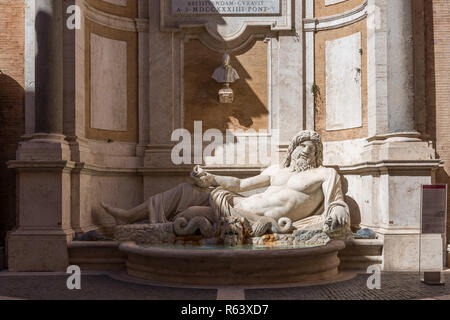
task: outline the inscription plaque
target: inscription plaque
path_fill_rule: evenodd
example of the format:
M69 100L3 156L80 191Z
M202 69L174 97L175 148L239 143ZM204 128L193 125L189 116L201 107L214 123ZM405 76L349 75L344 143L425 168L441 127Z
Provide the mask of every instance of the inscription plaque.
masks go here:
M277 15L281 14L280 0L191 0L172 0L172 6L171 10L173 15L250 15Z
M422 234L444 234L446 233L447 191L447 185L422 185Z

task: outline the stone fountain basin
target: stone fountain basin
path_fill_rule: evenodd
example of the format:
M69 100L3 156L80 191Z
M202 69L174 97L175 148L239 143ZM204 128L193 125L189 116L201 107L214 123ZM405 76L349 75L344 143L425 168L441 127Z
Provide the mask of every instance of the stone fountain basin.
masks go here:
M218 286L227 285L266 285L310 282L336 279L340 261L338 257L338 252L345 248L345 243L341 241L332 241L326 245L316 247L268 248L255 250L250 248L231 249L204 249L192 247L184 248L172 246L141 246L133 242L125 242L120 245L119 250L127 254L127 272L131 276L156 282L173 284Z

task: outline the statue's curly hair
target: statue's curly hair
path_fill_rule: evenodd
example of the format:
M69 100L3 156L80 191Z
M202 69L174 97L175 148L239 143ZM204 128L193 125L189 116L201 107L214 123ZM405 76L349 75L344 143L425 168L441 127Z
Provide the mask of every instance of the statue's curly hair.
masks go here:
M307 141L312 141L315 146L315 155L316 167L322 166L323 160L323 146L322 141L320 136L317 132L310 130L303 130L298 133L291 141L288 149L284 164L285 168L289 167L291 163L291 156L293 152L302 142Z

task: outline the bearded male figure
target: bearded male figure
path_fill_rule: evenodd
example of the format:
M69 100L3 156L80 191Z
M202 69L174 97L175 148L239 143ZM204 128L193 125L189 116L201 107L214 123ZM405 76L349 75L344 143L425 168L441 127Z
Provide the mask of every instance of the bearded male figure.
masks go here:
M245 179L211 174L196 166L191 174L194 183L181 184L170 190L151 197L143 204L130 210L118 209L102 204L103 208L116 219L117 224L129 224L148 218L151 224L173 222L182 217L187 221L204 217L213 224L226 216L237 217L249 222L251 236L260 236L266 233L289 233L296 229L302 229L330 231L349 228L350 222L349 208L344 200L339 176L335 169L322 167L323 149L320 135L313 131L306 130L298 133L291 141L284 164L276 164L264 170L260 175ZM262 192L246 197L239 193L266 187Z

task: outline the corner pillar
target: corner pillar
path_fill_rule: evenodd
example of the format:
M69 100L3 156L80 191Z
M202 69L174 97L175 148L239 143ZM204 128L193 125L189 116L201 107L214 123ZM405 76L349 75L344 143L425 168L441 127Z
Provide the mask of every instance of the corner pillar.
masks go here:
M439 235L420 237L420 211L421 185L434 183L434 173L440 164L430 143L422 140L416 129L415 114L414 80L413 0L392 1L388 0L368 0L368 54L369 138L364 148L362 156L364 162L376 166L385 168L368 180L366 190L373 190L369 209L371 217L377 217L377 221L373 226L384 241L383 266L385 271L411 271L419 269L419 251L421 251L422 268L441 270L443 266L443 249L444 239Z
M64 27L63 2L59 0L41 0L33 3L27 2L26 15L29 19L26 31L26 45L27 51L26 72L28 79L34 79L35 88L34 97L27 95L26 107L32 116L26 118L27 134L19 145L16 160L9 162L9 167L17 170L18 218L17 228L8 235L8 245L7 250L9 271L17 272L32 271L64 271L68 264L67 242L71 240L73 233L71 226L71 172L74 165L71 159L70 146L64 135L63 117L64 67L63 55L64 37Z

